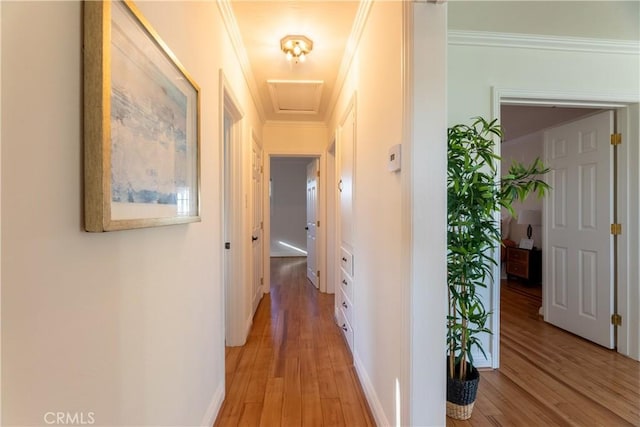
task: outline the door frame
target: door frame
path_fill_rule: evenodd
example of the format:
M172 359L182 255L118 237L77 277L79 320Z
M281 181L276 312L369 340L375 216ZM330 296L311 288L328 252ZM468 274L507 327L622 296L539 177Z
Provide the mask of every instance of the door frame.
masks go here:
M629 235L638 234L639 223L630 223L630 218L637 218L639 201L638 196L639 187L637 166L633 169L631 160L639 158L638 119L638 105L640 98L637 94L542 91L500 88L492 87L492 105L491 118L500 121L500 105L583 107L611 109L617 112L616 125L617 131L627 135L626 140L618 148L618 166L617 175L619 196L618 201L618 222L623 224L623 234L618 237L618 254L617 269L618 273L617 310L623 317L623 321L617 332L618 336L617 351L626 356L640 360L640 332L637 321L639 314L636 307L640 306L640 289L632 288L630 284L638 284L640 273L637 261L640 259L637 239L630 239ZM490 328L494 333L491 337L491 367L497 369L500 365L500 315L492 315ZM497 245L493 253L496 264L493 269L493 276L498 279L497 285L495 278L491 290L491 312L500 314L500 249ZM497 155L501 155L501 147L498 143L494 151ZM496 221L500 221L500 211L495 214ZM498 164L498 180L501 174ZM545 267L543 263L543 279Z
M222 69L219 74L220 97L219 102L219 150L218 154L220 161L219 176L221 201L220 206L220 235L222 248L220 258L220 277L223 296L221 299L223 318L225 326L225 345L230 346L239 346L245 343L248 331L243 313L246 311L243 303L246 299L246 288L241 285L246 283L243 262L245 251L243 243L244 225L242 199L242 161L243 121L244 114L238 101ZM229 165L225 164L224 118L227 113L232 120L231 138L229 150ZM228 236L231 247L230 251L224 248L225 236ZM225 206L228 202L230 214L226 215ZM225 188L229 190L225 195ZM227 286L232 283L237 285ZM228 196L229 200L224 199Z
M269 184L271 180L271 159L274 157L284 157L317 158L319 161L320 176L318 182L318 218L321 223L316 235L317 243L316 260L317 266L321 273L319 280L319 292L327 292L326 243L327 228L326 195L326 174L326 159L327 155L326 150L272 150L265 146L263 152L264 164L263 187L263 208L264 228L263 232L264 240L263 250L264 255L263 260L264 282L263 293L270 293L270 274L271 208L269 198Z

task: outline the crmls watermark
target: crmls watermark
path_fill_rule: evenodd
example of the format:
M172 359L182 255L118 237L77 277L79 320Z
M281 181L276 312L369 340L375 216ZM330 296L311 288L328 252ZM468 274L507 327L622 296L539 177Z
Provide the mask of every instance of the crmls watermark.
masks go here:
M66 412L58 411L56 412L46 412L43 417L44 421L48 425L93 425L95 422L95 412Z

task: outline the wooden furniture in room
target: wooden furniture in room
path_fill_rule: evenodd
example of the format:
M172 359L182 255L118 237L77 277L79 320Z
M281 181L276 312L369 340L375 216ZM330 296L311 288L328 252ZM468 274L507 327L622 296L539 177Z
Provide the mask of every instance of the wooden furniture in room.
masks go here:
M517 278L521 279L530 284L537 284L541 282L542 271L541 268L541 250L531 250L514 247L506 247L506 270L508 279Z

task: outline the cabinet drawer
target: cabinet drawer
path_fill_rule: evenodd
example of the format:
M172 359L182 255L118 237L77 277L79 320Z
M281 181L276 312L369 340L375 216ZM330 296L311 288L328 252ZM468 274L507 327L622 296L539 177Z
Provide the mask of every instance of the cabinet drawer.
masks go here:
M514 262L509 260L507 264L507 273L524 278L528 278L528 266L526 262Z
M348 275L353 276L353 255L348 251L344 248L341 248L340 260L340 264L341 266Z
M353 299L353 281L345 271L341 269L340 272L340 287L341 289L349 299Z
M344 315L342 310L338 309L336 313L336 318L338 327L340 328L347 342L350 351L353 353L353 331L350 324L346 319Z
M529 257L529 255L528 251L515 248L508 248L508 261L518 261L527 262Z
M351 302L349 298L345 294L342 290L336 297L339 299L338 302L340 308L343 312L348 322L351 323L353 322L353 307Z

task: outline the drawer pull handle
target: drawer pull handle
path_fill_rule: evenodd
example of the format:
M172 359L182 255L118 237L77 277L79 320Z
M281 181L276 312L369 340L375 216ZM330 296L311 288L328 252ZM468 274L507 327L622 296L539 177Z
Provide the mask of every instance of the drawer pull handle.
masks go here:
M347 304L346 304L343 300L342 305L344 308L348 308Z
M341 327L345 332L348 332L348 327L347 329L346 324L343 323Z
M346 263L347 261L348 260L344 257L342 257L342 261Z
M348 284L347 282L344 278L342 281L342 285L343 283L346 287Z

